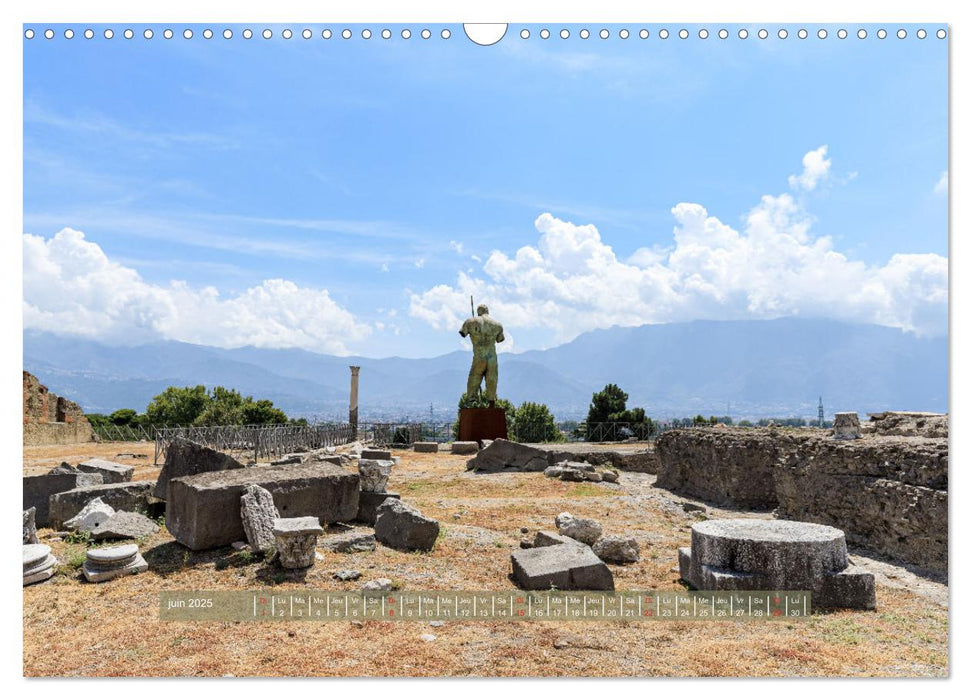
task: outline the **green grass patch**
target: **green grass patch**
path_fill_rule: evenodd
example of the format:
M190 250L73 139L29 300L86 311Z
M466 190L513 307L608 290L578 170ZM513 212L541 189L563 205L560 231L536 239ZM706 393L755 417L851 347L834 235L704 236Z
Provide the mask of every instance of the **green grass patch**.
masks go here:
M591 484L577 484L565 495L568 497L591 497L602 496L604 495L604 491L598 487Z

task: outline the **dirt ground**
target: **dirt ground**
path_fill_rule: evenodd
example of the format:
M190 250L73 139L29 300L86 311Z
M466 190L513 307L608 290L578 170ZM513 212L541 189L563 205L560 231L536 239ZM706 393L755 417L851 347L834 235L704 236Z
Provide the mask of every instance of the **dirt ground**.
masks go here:
M681 505L690 501L654 487L651 474L621 473L620 483L567 483L545 478L541 473L475 474L464 471L467 457L404 452L387 488L442 523L442 534L431 553L401 553L378 544L376 552L345 554L327 552L301 582L254 558L228 548L194 553L176 543L165 529L138 544L150 568L146 573L99 584L85 584L80 572L85 546L54 538L50 529L38 533L61 563L50 581L24 588L24 675L29 676L858 676L945 676L948 672L948 586L865 552L850 552L854 562L876 573L878 610L825 612L797 621L448 622L442 627L411 621L210 623L160 622L159 591L204 589L359 590L362 581L385 577L401 590L511 590L509 553L518 546L522 528L551 530L554 516L563 511L600 520L606 532L637 537L642 560L628 566L611 566L617 590L683 590L677 571L677 547L690 544L690 525L706 517L772 517L771 513L744 513L708 508L707 513L687 512ZM24 448L24 474L42 473L55 465L97 456L135 465L135 480L156 477L151 443L103 443ZM343 584L331 577L339 569L361 570L363 579ZM431 633L436 639L422 642L421 635Z

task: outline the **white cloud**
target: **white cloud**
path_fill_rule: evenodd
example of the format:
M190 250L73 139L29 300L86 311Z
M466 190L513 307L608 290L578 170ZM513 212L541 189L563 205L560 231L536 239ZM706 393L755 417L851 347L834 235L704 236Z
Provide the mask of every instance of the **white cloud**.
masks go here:
M234 296L223 297L215 287L194 288L178 280L162 286L145 282L135 270L110 260L96 243L86 240L83 233L66 227L50 239L28 234L23 235L24 258L23 307L25 328L127 344L157 339L166 339L223 347L251 345L259 347L297 347L319 352L343 354L370 334L370 327L355 320L352 314L331 299L326 289L301 288L289 280L269 279Z
M948 194L949 180L948 171L943 171L934 187L934 193L944 195Z
M382 263L380 267L380 271L385 273L389 272L389 267L387 263L385 262L386 263Z
M424 267L425 263L425 262L424 258L418 258L414 263L414 267L418 269L422 269Z
M946 333L948 259L935 254L896 254L884 265L868 265L834 250L830 236L813 237L810 216L790 193L774 196L767 195L748 213L740 231L722 222L698 203L680 203L671 210L676 223L671 248L640 249L625 260L619 259L594 225L577 225L544 213L534 221L539 240L512 253L493 251L477 274L460 272L454 284L440 284L410 296L410 314L440 330L456 327L467 314L469 293L488 303L493 314L509 328L548 330L549 345L567 341L586 331L599 328L706 319L772 318L791 315L880 324L927 335ZM804 159L809 173L816 160Z
M463 254L464 247L462 243L453 240L449 242L449 247L453 250L459 255Z
M790 175L788 180L791 188L811 191L815 189L818 184L829 176L832 161L826 157L828 147L824 145L805 154L802 160L803 172L798 175Z

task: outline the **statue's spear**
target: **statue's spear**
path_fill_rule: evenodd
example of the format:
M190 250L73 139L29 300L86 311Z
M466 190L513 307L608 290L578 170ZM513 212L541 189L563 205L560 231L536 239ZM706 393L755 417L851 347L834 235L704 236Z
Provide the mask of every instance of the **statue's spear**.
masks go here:
M470 306L473 319L475 316L475 310L473 298L473 295L470 295Z

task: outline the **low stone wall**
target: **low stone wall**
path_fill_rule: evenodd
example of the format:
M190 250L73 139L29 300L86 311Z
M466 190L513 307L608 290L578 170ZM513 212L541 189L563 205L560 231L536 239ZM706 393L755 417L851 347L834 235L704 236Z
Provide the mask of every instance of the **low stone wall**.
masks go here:
M804 442L799 449L781 458L775 480L779 517L831 525L843 530L849 543L859 545L919 567L941 572L948 570L948 445L946 440L929 438L873 437L844 442L821 438Z
M68 444L91 442L96 440L92 427L88 422L71 422L25 423L23 427L23 445L28 446Z
M945 414L889 411L870 415L870 420L868 424L870 431L877 435L894 435L914 437L948 438L949 430L949 416Z
M792 449L798 438L773 429L736 429L712 427L671 430L658 437L654 448L660 462L656 486L710 502L716 505L759 509L776 507L777 503L774 480L774 475L779 458L783 451Z
M869 435L857 440L834 440L827 431L771 429L694 428L667 432L657 439L656 449L660 462L657 486L723 506L745 508L777 508L776 517L831 525L844 531L848 542L935 572L947 572L948 521L947 516L948 440L939 438Z
M643 447L610 446L598 444L541 444L530 445L548 451L550 465L563 461L584 461L599 466L610 466L621 471L657 474L659 469L658 456L652 451Z

